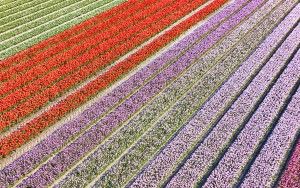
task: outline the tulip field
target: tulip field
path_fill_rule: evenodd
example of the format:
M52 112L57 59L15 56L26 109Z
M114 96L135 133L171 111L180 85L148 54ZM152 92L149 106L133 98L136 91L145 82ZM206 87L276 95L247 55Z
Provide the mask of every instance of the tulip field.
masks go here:
M95 187L132 187L141 188L156 187L179 188L192 187L225 188L230 187L259 188L263 187L300 188L300 0L81 0L0 0L0 188L13 187L35 188L44 187L66 188Z

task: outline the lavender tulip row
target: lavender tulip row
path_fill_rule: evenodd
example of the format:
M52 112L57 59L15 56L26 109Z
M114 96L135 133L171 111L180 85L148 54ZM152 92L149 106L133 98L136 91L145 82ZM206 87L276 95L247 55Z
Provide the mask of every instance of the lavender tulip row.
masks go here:
M287 167L284 171L282 177L280 178L279 185L280 188L290 187L295 188L299 187L300 183L300 170L299 172L300 166L300 138L298 135L298 139L297 144L294 151L293 152L291 158L288 162ZM299 105L300 100L296 101L298 102L297 105Z
M161 97L152 102L152 107L149 107L151 104L145 109L144 117L139 119L141 120L134 120L136 125L125 126L120 132L120 134L115 134L111 140L113 141L109 143L109 148L115 145L118 149L118 153L115 153L114 157L117 157L120 151L120 143L125 143L126 146L130 145L136 138L144 132L146 128L150 126L149 124L145 125L145 121L149 123L150 122L160 115L157 109L160 109L160 113L163 113L167 106L169 105L185 91L183 86L187 86L191 85L191 81L196 80L189 75L200 78L203 73L203 66L207 63L203 61L196 66L195 65L191 72L182 78L187 81L179 81L177 85L174 84L173 90L169 89L165 91L168 92ZM99 148L97 152L90 157L81 165L77 167L75 171L65 178L64 183L61 183L60 186L76 186L72 183L80 182L83 183L89 180L94 173L94 177L96 172L101 172L101 169L105 168L106 163L110 162L112 156L103 156L104 153L109 153L108 147L104 145ZM151 118L149 111L156 112ZM90 168L94 170L92 170L86 170ZM97 167L97 171L93 169ZM103 151L104 148L108 150ZM220 49L226 49L225 47ZM190 83L186 82L190 80ZM171 90L173 93L171 96ZM161 104L163 106L157 106ZM143 119L147 118L147 120ZM127 148L123 148L124 150ZM79 173L84 172L85 173Z
M56 172L52 172L57 174L57 170L46 166L54 163L59 164L59 158L62 162L64 159L60 157L67 153L72 153L73 157L70 158L74 161L67 161L70 163L63 163L64 167L60 168L59 172L63 171L66 168L73 163L79 158L94 145L98 144L94 140L101 140L104 136L100 134L107 134L104 132L110 132L114 125L115 126L126 118L131 115L130 110L132 111L137 110L139 106L135 104L140 103L139 105L142 106L144 101L146 101L153 95L161 89L164 85L166 81L171 80L172 77L176 76L176 71L178 72L184 69L187 65L181 62L180 66L172 66L166 70L164 74L161 74L153 80L136 94L136 95L128 100L121 106L117 108L117 110L107 116L99 123L88 132L76 141L75 140L76 144L72 144L63 151L53 158L50 162L45 165L34 174L40 174L36 176L43 177L41 174L46 173L43 169L44 168L50 169ZM210 47L200 44L202 45L197 45L198 48L205 47ZM110 124L112 127L102 126L105 124ZM186 58L187 63L189 63L190 59ZM78 145L78 141L82 143L82 145ZM78 152L70 152L75 150ZM53 181L50 177L49 181ZM99 131L99 127L102 131L103 132ZM103 129L108 128L107 130L103 130ZM183 55L183 60L185 58ZM152 93L150 92L152 89ZM214 40L211 41L214 42Z
M42 162L50 154L64 145L72 136L77 134L98 118L104 114L111 108L121 101L134 90L142 85L144 81L150 78L152 74L158 71L167 64L171 58L175 59L182 52L189 47L190 43L203 35L216 26L225 19L237 9L244 5L247 0L238 0L211 18L205 24L198 28L191 34L184 38L181 42L176 44L169 50L157 58L148 65L107 95L103 97L89 108L72 121L64 125L59 129L28 152L23 155L5 168L0 173L0 181L4 183L12 183L32 170L34 166Z
M264 62L266 59L272 52L271 46L278 44L297 20L297 17L299 6L297 7L285 19L260 46L251 56L234 74L202 108L197 113L197 114L156 157L149 164L136 178L132 183L131 187L150 187L157 186L159 182L166 178L168 175L182 158L189 152L192 147L204 134L209 129L208 127L220 113L223 113L225 108L230 104L235 95L239 93L240 89L244 87L250 78L249 77L255 73Z
M213 165L215 161L230 142L230 140L234 133L239 127L242 122L251 111L259 97L262 96L262 92L266 86L267 86L271 83L272 77L275 77L274 72L271 67L271 73L267 74L264 73L266 68L263 69L239 98L221 119L218 123L210 133L186 162L182 168L179 171L170 181L166 187L182 187L186 186L189 187L196 183L197 183L198 179L202 179L207 172ZM257 28L260 32L266 32L263 30L268 30L269 25L274 24L275 20L282 18L287 11L296 3L291 1L286 1L277 9L271 13L272 16L265 20L262 24L263 27ZM257 37L252 36L252 41ZM277 64L274 64L275 69ZM243 44L246 46L248 44Z
M245 37L241 44L232 50L225 60L212 69L198 82L196 86L192 88L190 92L180 99L155 125L134 144L134 146L129 149L104 173L100 175L99 179L95 182L94 187L105 187L109 186L116 187L123 187L143 166L174 134L188 119L221 84L239 65L250 53L254 50L266 33L274 24L269 23L264 25L259 32L254 32L249 35L249 37ZM244 45L249 43L253 45L247 46ZM259 39L254 41L254 38ZM134 162L138 160L138 163Z
M279 173L281 165L284 163L286 155L291 147L292 144L296 138L297 133L300 129L300 102L300 88L298 91L293 97L286 110L282 116L279 121L267 142L264 145L258 156L253 164L250 169L240 187L259 187L264 186L271 187L275 185L276 178ZM290 71L298 70L293 77L298 74L298 78L300 78L300 50L299 50L292 62L289 66L296 69ZM289 85L287 82L291 80L289 79L283 81ZM292 67L296 65L296 67ZM300 41L300 39L297 40ZM294 82L294 80L291 81ZM261 129L258 130L261 131Z
M256 149L263 140L265 136L271 128L273 119L277 116L282 106L285 102L297 81L300 74L300 61L293 61L285 70L259 107L245 126L234 142L230 147L210 176L208 178L204 187L208 187L215 185L222 187L225 186L232 186L238 183L240 177ZM277 61L283 61L285 60L284 56L288 56L295 49L292 49L298 46L296 41L300 41L300 24L299 27L290 35L285 44L279 50L276 57ZM258 179L254 181L263 185L269 187L272 181L267 182L257 181ZM249 182L244 186L249 187L258 187ZM274 61L269 61L268 64L270 64L269 69L274 65ZM278 58L283 56L282 60Z

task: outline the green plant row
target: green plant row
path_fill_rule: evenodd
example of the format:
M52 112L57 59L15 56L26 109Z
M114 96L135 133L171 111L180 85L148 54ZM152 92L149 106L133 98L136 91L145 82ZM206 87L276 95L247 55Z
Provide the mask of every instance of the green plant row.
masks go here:
M5 17L0 19L0 33L6 32L17 27L19 27L23 25L23 24L27 24L37 19L47 15L61 9L63 7L67 7L71 5L69 4L74 4L78 2L77 0L64 1L62 0L49 0L51 1L42 2L27 9L21 11L19 10L16 12Z
M68 13L54 20L52 20L41 25L38 25L32 29L20 34L20 35L11 38L2 43L0 47L0 59L3 59L18 52L27 48L41 41L61 32L73 26L94 16L115 6L125 1L126 0L114 0L116 1L108 0L96 2L76 11Z
M15 13L18 9L19 11L24 10L33 6L43 1L43 0L10 0L6 0L5 3L1 4L0 7L0 18L4 18L2 17Z

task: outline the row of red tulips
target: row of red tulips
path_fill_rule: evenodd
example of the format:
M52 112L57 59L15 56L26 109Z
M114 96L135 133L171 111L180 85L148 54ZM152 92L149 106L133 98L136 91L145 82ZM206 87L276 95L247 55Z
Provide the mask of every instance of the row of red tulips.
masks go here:
M10 67L6 70L0 71L0 81L6 83L0 87L4 88L4 90L1 90L0 96L4 94L10 90L19 86L30 80L26 79L30 74L30 78L34 78L33 75L38 75L42 74L36 71L41 67L46 70L50 69L48 67L59 66L55 64L67 61L85 52L90 45L92 41L98 40L97 42L99 43L112 37L116 35L118 31L128 27L132 25L132 19L134 19L132 15L138 12L144 13L143 16L147 15L145 12L141 11L158 0L147 0L137 4L133 4L131 8L125 11L119 13L114 16L110 16L111 18L104 20L88 29L86 29L78 35L74 35L67 39L68 40L63 40L55 45L50 47L45 51L39 53L34 57ZM136 20L140 20L137 17Z
M114 37L104 42L105 43L97 42L102 40L101 36L105 36L107 39L113 36L109 35L115 31L109 31L109 32L91 39L85 42L84 45L80 45L73 49L58 56L54 57L52 61L45 62L35 67L31 70L23 75L15 79L11 79L11 80L0 87L0 96L16 88L25 84L26 83L30 83L26 85L40 83L40 82L37 78L46 80L42 76L46 75L49 78L48 74L54 74L57 72L61 72L57 76L67 74L66 70L72 70L78 66L84 63L93 59L94 57L109 51L111 51L112 47L118 44L117 42L123 42L122 39L124 40L133 35L135 33L125 31ZM13 105L19 102L18 95L19 90L14 90L14 93L11 92L2 99L1 100L2 106L0 107L0 111L3 111ZM72 61L66 62L67 58L71 58L84 49L84 50L93 48L91 47L95 45L95 48L74 59ZM26 89L22 88L26 92L22 92L22 98L29 97L29 93L33 93L25 87ZM138 25L133 28L139 29L142 27ZM147 15L149 12L140 12L144 15ZM53 81L58 78L53 78L53 76L49 77L54 79ZM6 101L12 101L10 103ZM129 25L133 23L131 22Z
M143 42L158 32L171 23L182 17L184 13L170 19L168 15L172 15L172 12L176 12L182 1L184 3L188 0L183 0L176 3L170 7L165 8L153 15L148 17L142 24L146 25L146 29L142 27L135 27L121 33L114 38L110 39L83 55L65 64L51 73L32 82L28 85L19 90L13 92L1 99L0 100L1 105L0 107L0 111L7 111L2 116L3 121L0 125L1 128L5 128L20 118L22 118L46 103L73 86L77 83L82 81L98 70L106 66L119 57ZM151 27L147 26L159 21L164 17L168 16L168 23L163 21L157 31L148 32L146 31ZM40 100L38 96L42 96L46 93L50 100ZM90 41L89 45L93 45L94 41ZM199 2L193 4L195 7ZM104 55L99 57L99 53ZM99 40L95 39L93 40L97 42ZM41 68L40 70L47 71ZM61 62L59 59L57 63ZM30 74L26 77L29 78ZM31 105L33 104L39 104L37 105Z
M32 137L36 136L46 128L65 116L67 113L81 105L96 94L131 70L144 60L188 29L224 4L228 0L216 0L192 16L177 25L170 30L154 40L137 52L118 64L114 66L104 74L100 76L95 80L91 82L81 89L69 96L58 104L42 114L19 129L13 132L6 137L0 140L0 153L3 157L22 145L29 141ZM152 31L157 31L158 27L169 20L166 18L160 22L156 24L151 28L145 31L146 33ZM48 96L45 94L38 99L45 101L49 100ZM180 12L182 13L187 12L188 8L186 5Z

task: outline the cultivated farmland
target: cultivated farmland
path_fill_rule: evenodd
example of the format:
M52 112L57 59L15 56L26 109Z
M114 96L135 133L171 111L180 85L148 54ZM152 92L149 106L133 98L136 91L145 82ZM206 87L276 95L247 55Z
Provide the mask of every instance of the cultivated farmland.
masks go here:
M0 3L0 174L0 187L179 187L271 187L294 188L300 187L300 23L300 4L298 0L105 0L46 0L5 0Z

